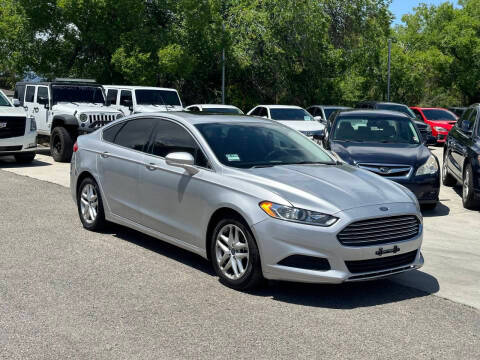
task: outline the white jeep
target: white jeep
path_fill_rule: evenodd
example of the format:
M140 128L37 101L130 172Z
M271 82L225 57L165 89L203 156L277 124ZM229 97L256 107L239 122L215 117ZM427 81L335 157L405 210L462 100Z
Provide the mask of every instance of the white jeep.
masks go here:
M35 157L35 153L37 145L37 137L36 124L34 119L27 116L23 108L14 107L14 106L1 90L0 93L0 156L4 156L13 155L18 163L28 163L33 161Z
M164 111L183 111L183 104L176 89L169 88L134 86L103 85L107 95L107 101L111 106L120 111L126 116L135 113L161 112Z
M50 141L51 155L55 161L64 162L70 161L73 151L73 145L78 135L91 132L104 125L122 117L122 113L115 109L107 106L103 87L92 80L74 79L57 79L52 82L29 83L21 82L17 83L14 96L24 108L28 116L35 118L39 135L48 136Z

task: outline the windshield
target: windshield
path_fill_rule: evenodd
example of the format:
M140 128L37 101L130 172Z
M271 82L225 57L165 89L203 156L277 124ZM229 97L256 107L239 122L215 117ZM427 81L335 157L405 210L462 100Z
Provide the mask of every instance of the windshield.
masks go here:
M217 108L209 107L207 108L203 107L203 111L206 112L215 113L234 114L242 114L244 113L240 110L236 108Z
M10 107L12 106L8 100L4 95L4 94L0 92L0 106L5 107Z
M161 90L145 89L140 90L135 90L137 105L161 105L178 106L182 106L178 95L176 91L168 90Z
M291 164L335 164L331 157L317 145L295 130L272 124L238 123L233 124L211 123L195 125L199 130L220 162L227 166L238 168L264 167Z
M395 111L403 113L412 118L416 117L412 110L405 105L397 104L377 104L377 109Z
M334 140L339 141L356 142L389 143L420 144L420 138L412 122L407 119L400 119L392 117L374 117L370 118L366 117L357 118L351 117L344 117L337 120L334 130Z
M281 121L314 121L314 119L307 111L303 109L279 108L270 108L271 119Z
M105 102L103 91L102 87L96 86L89 86L67 85L52 85L52 100L54 104L59 102L80 103L95 103L104 104Z
M449 111L440 109L431 109L427 110L423 110L423 112L425 116L428 120L437 121L455 121L458 119L457 118L454 114Z

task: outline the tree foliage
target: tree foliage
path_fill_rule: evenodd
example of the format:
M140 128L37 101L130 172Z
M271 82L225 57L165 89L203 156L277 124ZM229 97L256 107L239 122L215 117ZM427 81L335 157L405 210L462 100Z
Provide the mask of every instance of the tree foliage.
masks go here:
M315 103L337 103L351 105L361 99L385 99L387 79L387 39L393 39L392 58L392 100L411 104L434 105L466 104L479 100L480 70L480 0L460 0L458 8L447 2L437 7L421 5L410 15L404 17L404 25L391 28L390 0L50 0L0 0L0 84L11 85L31 71L43 78L66 77L89 77L105 83L171 86L179 89L186 103L221 101L222 49L226 55L227 101L247 110L257 103L288 103L306 106Z

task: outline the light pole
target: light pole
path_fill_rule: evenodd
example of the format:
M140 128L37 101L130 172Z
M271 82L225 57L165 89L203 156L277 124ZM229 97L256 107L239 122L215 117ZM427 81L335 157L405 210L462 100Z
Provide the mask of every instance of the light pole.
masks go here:
M391 66L391 50L392 40L390 39L388 39L388 66L387 85L387 101L390 102L390 92Z
M225 24L223 21L222 26L222 37L223 41L222 56L222 104L225 104Z

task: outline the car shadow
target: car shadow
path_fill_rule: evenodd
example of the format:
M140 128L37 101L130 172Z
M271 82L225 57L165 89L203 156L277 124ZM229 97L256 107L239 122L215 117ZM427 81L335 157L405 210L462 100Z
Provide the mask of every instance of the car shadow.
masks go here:
M38 167L51 166L52 164L43 161L37 160L35 160L30 163L23 164L19 163L16 162L13 156L8 156L0 158L0 169L18 168L33 167Z
M423 217L433 217L448 216L450 212L450 208L443 203L448 201L450 200L440 200L434 210L423 210L422 208L422 213Z
M411 285L420 280L430 286L423 286L421 290L403 284L393 278L374 281L338 284L334 285L328 284L307 284L276 281L268 281L266 285L258 289L247 292L252 296L268 297L274 300L298 305L336 309L350 309L374 306L402 301L427 296L438 291L439 287L436 279L428 274L417 271L412 271L401 275L411 279ZM200 256L126 227L111 224L104 233L129 242L193 268L213 277L216 275L209 261Z

